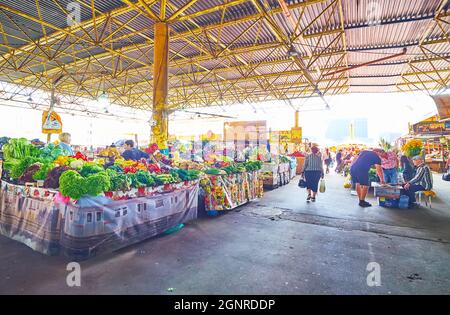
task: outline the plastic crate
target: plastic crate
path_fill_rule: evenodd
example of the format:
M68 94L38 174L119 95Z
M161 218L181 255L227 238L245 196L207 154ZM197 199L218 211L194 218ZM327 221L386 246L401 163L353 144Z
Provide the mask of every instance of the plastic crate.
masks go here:
M392 208L399 208L399 199L394 199L382 197L379 197L378 200L379 206L383 207Z

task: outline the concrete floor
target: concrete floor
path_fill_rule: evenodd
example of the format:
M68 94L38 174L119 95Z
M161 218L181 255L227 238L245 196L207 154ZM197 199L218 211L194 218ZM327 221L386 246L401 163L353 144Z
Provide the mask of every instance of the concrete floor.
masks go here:
M81 288L71 288L66 285L66 265L68 261L63 257L48 257L35 252L23 245L0 236L0 293L7 294L235 294L450 294L450 183L435 178L435 190L441 198L433 204L433 209L423 208L412 210L387 209L376 206L366 209L358 208L356 198L342 188L343 178L335 174L327 176L327 192L319 197L315 204L306 204L303 190L296 187L296 181L285 187L266 193L263 199L216 218L204 218L191 223L177 233L151 239L136 245L81 263L82 273ZM377 262L381 268L381 287L368 287L366 280L369 273L366 269L370 262Z

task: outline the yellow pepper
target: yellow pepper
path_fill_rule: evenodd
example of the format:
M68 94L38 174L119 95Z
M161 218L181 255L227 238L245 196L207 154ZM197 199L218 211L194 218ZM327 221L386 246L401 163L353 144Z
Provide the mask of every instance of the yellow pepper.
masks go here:
M66 156L58 156L56 160L54 162L55 164L62 165L67 165L68 163L68 157Z

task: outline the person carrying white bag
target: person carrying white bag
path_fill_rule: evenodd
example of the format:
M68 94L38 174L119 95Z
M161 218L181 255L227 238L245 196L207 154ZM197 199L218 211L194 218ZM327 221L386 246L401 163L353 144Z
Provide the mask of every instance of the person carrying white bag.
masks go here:
M304 166L303 171L303 177L305 178L307 191L308 193L307 202L313 201L311 202L316 202L316 196L318 191L320 179L324 177L323 162L321 157L319 153L319 149L314 145L311 149L312 153L306 157Z

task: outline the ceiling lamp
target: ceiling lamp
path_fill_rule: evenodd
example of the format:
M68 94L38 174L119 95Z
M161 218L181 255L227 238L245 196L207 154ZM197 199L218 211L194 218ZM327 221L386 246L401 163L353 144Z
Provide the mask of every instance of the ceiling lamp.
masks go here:
M287 53L288 57L295 57L299 56L299 55L298 51L293 47L295 46L290 46L290 47Z

